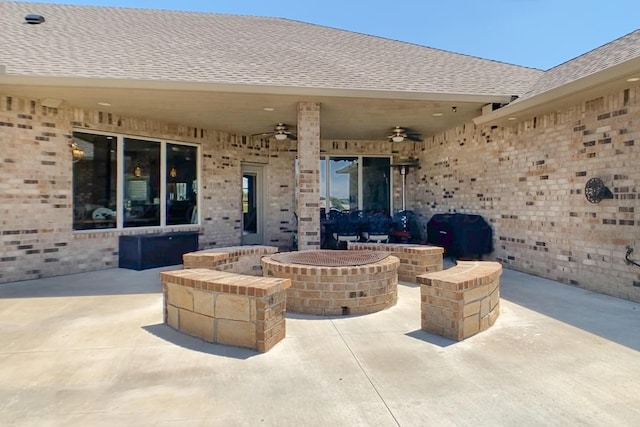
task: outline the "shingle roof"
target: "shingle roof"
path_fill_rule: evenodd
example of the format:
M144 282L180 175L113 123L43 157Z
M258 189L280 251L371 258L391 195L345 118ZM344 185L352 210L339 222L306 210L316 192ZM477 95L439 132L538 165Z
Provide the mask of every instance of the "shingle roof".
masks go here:
M640 29L633 32L582 55L548 70L542 76L517 102L524 100L549 91L584 77L591 75L629 60L640 57Z
M121 8L6 2L0 2L0 64L8 75L147 80L316 88L353 89L410 92L508 96L525 92L541 75L542 71L377 37L279 18ZM24 16L30 13L42 14L46 20L42 25L24 24Z

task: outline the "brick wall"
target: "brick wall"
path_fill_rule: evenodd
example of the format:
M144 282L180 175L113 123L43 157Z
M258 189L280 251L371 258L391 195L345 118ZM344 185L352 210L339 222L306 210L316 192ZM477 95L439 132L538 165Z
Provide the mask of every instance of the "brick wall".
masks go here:
M495 259L508 267L623 298L640 301L640 268L624 264L625 245L640 248L640 207L637 202L640 192L640 86L627 89L584 100L568 108L532 117L505 127L464 125L425 141L420 158L420 168L408 174L411 202L425 223L433 213L452 212L481 214L490 222L494 230ZM616 197L596 204L589 203L584 196L585 182L592 177L601 177Z
M265 165L266 193L270 195L265 218L268 224L265 241L282 248L290 248L296 223L293 219L294 195L291 187L295 152L290 146L279 142L277 146L264 141L209 130L116 116L106 112L75 109L42 107L37 100L21 99L0 94L0 243L0 283L117 267L119 235L137 233L141 230L81 232L72 232L72 163L69 145L73 128L196 143L202 146L201 227L187 227L200 231L200 248L222 247L240 244L241 233L241 161L246 161ZM165 231L178 229L166 226Z
M320 141L320 154L391 155L396 159L418 153L421 167L411 169L407 176L407 204L425 224L433 213L454 212L481 214L494 226L494 258L508 267L640 302L640 269L624 263L625 246L630 245L640 252L640 209L638 205L640 110L640 85L585 100L568 108L517 121L507 127L477 126L469 123L418 143L389 143L385 141ZM114 116L106 112L44 107L34 100L0 96L0 283L117 266L117 238L123 231L76 233L71 232L72 210L70 136L73 127L197 143L202 146L202 196L200 238L201 249L240 244L240 183L242 159L264 165L268 196L265 244L289 248L296 225L294 215L293 167L296 154L295 141L254 141L245 137L190 127ZM592 205L584 197L584 183L593 176L602 177L616 198ZM401 176L394 170L394 206L401 206Z

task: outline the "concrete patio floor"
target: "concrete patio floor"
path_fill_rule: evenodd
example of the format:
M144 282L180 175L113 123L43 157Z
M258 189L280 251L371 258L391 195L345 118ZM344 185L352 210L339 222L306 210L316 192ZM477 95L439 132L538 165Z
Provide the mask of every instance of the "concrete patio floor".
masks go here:
M159 272L180 267L137 271L116 269L0 285L0 425L51 426L357 426L497 426L640 425L640 305L505 269L502 279L501 315L492 329L458 343L420 331L419 287L402 283L396 307L367 316L326 318L287 314L287 337L267 354L212 344L180 334L162 323L162 300Z

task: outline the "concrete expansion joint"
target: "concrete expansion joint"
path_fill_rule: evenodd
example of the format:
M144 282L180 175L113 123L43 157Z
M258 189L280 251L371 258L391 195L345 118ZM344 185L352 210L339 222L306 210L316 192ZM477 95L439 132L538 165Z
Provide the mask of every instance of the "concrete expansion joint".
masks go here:
M345 339L343 334L337 326L333 318L331 318L330 321L340 338L358 366L360 370L363 374L385 407L389 414L393 419L395 421L396 425L401 426L397 418L394 414L390 407L381 394L379 389L378 389L365 369L361 362L356 355L353 350Z

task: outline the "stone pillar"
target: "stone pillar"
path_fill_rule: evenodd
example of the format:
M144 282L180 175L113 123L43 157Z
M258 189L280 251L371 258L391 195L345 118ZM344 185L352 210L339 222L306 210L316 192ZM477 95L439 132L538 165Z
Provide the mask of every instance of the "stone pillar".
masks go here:
M297 130L298 144L297 148L298 158L297 188L298 192L297 196L298 238L298 250L320 249L320 174L319 167L320 145L320 104L316 102L301 102L298 106L298 121Z

